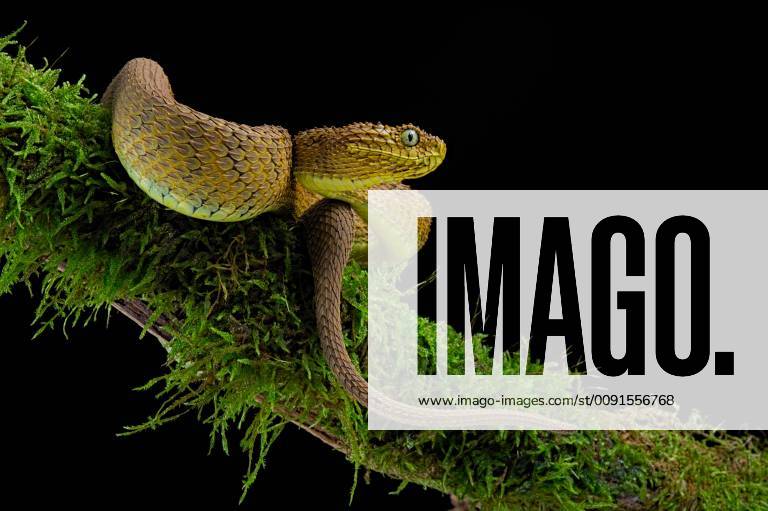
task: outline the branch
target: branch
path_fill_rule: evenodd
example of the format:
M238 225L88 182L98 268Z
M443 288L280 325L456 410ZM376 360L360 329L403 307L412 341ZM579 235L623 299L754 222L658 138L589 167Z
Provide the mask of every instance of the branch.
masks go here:
M125 300L111 303L112 307L154 336L166 350L169 350L169 344L171 340L171 335L163 331L163 327L172 322L166 316L159 316L152 326L146 327L147 323L152 315L152 311L142 302L138 300ZM274 405L274 411L295 425L336 450L348 455L350 451L349 447L338 437L316 425L317 418L315 414L300 414L279 405ZM266 398L261 395L255 395L254 400L262 404L266 402Z

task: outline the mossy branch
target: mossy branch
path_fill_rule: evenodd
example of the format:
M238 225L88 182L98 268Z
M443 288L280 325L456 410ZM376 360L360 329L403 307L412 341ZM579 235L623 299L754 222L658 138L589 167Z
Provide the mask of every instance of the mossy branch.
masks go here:
M148 326L153 315L147 306L139 300L126 300L112 303L113 308L134 322L144 330L155 337L168 350L173 336L163 330L163 325L171 324L171 320L162 316L157 318L152 326ZM280 406L275 406L275 411L301 429L312 435L331 447L345 454L349 454L349 448L344 444L342 439L329 432L323 430L317 424L317 417L310 415L304 417L299 413ZM267 399L260 395L252 396L256 402L262 403Z
M23 48L13 44L12 37L0 39L0 291L7 294L20 282L41 293L37 319L41 329L57 324L65 330L108 313L112 304L162 341L169 352L166 372L143 387L155 390L162 402L157 413L140 426L128 428L128 433L155 428L179 415L192 412L211 427L211 444L228 452L232 429L240 431L240 448L249 454L250 464L243 486L247 490L264 461L266 451L287 422L292 422L343 453L358 466L388 474L397 479L458 495L488 509L695 508L710 509L768 508L768 459L759 437L685 432L577 432L567 435L533 432L374 432L366 429L365 411L347 397L327 370L314 329L311 301L312 282L300 226L280 215L266 215L249 222L218 224L189 219L160 207L135 187L117 161L111 147L109 114L84 87L84 81L60 84L57 70L28 64ZM363 361L367 332L367 272L352 263L344 274L344 316L350 352ZM423 320L423 336L428 339L433 327Z

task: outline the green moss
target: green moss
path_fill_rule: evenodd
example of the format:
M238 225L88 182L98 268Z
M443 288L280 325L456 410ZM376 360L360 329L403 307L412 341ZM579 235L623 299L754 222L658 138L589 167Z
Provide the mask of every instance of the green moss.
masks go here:
M369 432L364 412L335 383L324 362L312 321L311 281L301 228L285 217L270 214L249 222L218 224L189 219L160 207L134 186L116 160L110 144L109 116L82 83L59 83L57 70L30 65L10 36L0 40L0 256L4 262L0 276L0 292L7 293L19 282L33 288L41 281L38 319L41 329L55 325L66 330L109 311L111 301L140 298L158 313L172 318L168 369L144 388L156 392L161 403L156 414L128 433L155 428L179 415L190 412L211 426L211 448L231 449L227 440L239 437L239 446L252 460L243 484L246 490L263 464L266 452L288 420L312 426L333 438L354 464L412 483L459 495L493 509L695 508L710 509L768 509L768 458L751 438L678 432L576 432L566 435L543 432ZM344 284L344 317L352 356L362 360L367 332L366 272L354 263L346 270ZM433 325L421 320L422 346L429 345ZM481 353L479 363L489 363L488 355Z

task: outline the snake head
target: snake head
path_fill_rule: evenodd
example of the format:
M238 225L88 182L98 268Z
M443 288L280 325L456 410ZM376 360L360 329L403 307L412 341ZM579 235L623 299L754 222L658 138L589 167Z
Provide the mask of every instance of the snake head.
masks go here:
M403 180L421 177L435 170L443 161L446 151L446 145L441 139L413 125L388 126L380 123L355 123L343 127L317 128L298 133L294 140L294 172L299 183L308 189L327 197L340 198L347 192L360 191L387 184L398 183Z

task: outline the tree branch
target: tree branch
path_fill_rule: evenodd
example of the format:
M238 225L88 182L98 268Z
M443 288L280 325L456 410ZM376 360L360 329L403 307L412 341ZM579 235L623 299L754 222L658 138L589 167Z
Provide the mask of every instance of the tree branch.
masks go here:
M157 318L152 325L146 327L153 313L148 306L139 300L120 300L110 304L113 308L155 337L166 350L170 350L171 335L162 329L171 323L171 319L162 315ZM299 414L287 408L277 405L273 409L290 422L334 449L344 454L349 454L350 449L340 438L325 430L316 426L317 416L311 413ZM265 396L255 395L254 400L262 404L266 402ZM67 265L63 263L58 266L58 271L63 272Z
M275 405L274 410L290 422L336 450L349 455L350 449L341 439L329 432L315 425L317 418L314 414L299 414L285 407ZM153 312L142 302L138 300L126 300L112 303L112 307L144 329ZM172 322L166 316L161 316L145 330L152 335L168 350L171 337L168 333L163 331L164 327ZM264 396L257 395L253 398L260 403L266 403Z

